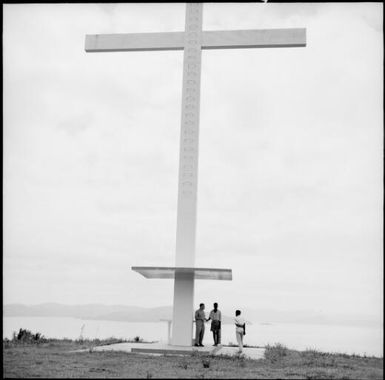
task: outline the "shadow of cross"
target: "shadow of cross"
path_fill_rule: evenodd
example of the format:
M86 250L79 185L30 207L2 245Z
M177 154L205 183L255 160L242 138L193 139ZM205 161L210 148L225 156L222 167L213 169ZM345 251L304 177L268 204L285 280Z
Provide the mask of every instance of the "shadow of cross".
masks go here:
M176 260L174 268L156 267L131 267L148 278L174 278L174 301L173 308L172 345L190 346L192 342L193 321L194 279L213 279L232 280L231 269L207 268L195 268L195 250L198 162L199 115L200 101L201 53L203 49L265 48L302 47L306 46L306 28L217 31L202 31L202 23L203 3L186 3L185 31L179 32L112 34L106 34L86 35L85 44L86 52L154 51L161 50L184 50L182 96L182 108L181 127L177 217ZM225 276L223 271L228 271Z

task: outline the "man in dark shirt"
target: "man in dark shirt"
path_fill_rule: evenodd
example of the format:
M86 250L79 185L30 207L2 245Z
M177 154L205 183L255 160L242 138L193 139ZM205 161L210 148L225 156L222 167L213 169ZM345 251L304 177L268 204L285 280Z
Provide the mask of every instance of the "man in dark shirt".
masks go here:
M195 346L199 346L203 347L202 341L203 341L204 334L205 328L205 323L206 319L204 310L205 306L202 302L199 309L195 312L196 331Z
M211 331L213 332L214 346L216 346L221 343L221 313L219 309L218 311L218 303L214 303L214 308L210 313L209 317L207 321L211 320Z

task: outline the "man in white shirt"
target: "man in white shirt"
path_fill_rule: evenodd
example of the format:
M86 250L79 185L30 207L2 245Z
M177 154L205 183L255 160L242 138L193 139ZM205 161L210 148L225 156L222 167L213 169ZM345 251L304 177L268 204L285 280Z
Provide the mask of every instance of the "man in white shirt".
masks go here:
M242 353L243 349L243 337L245 334L245 321L243 317L241 316L241 312L240 310L236 310L234 320L236 328L236 339L238 343L239 349L239 353Z

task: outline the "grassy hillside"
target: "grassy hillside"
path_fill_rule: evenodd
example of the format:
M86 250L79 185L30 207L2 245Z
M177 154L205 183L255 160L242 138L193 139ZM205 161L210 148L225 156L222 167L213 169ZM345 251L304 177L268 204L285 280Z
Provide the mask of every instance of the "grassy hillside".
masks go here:
M201 353L194 353L188 356L155 356L112 351L106 352L99 352L92 350L95 346L113 342L97 341L50 340L39 342L39 338L35 342L3 341L3 378L26 378L37 377L60 378L215 378L269 378L292 379L383 379L383 358L352 356L341 354L332 354L313 351L298 351L290 350L280 345L267 347L264 359L252 360L239 357L217 356L211 356ZM74 352L72 351L87 348L86 352Z

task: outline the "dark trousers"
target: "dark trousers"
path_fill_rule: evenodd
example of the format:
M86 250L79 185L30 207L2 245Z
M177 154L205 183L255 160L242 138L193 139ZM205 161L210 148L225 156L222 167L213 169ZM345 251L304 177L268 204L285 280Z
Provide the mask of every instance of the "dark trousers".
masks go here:
M216 321L212 321L211 328L211 330L213 333L214 344L217 345L221 343L221 322Z
M216 345L220 343L220 330L216 330L218 331L213 331L213 334L214 344L216 344Z

